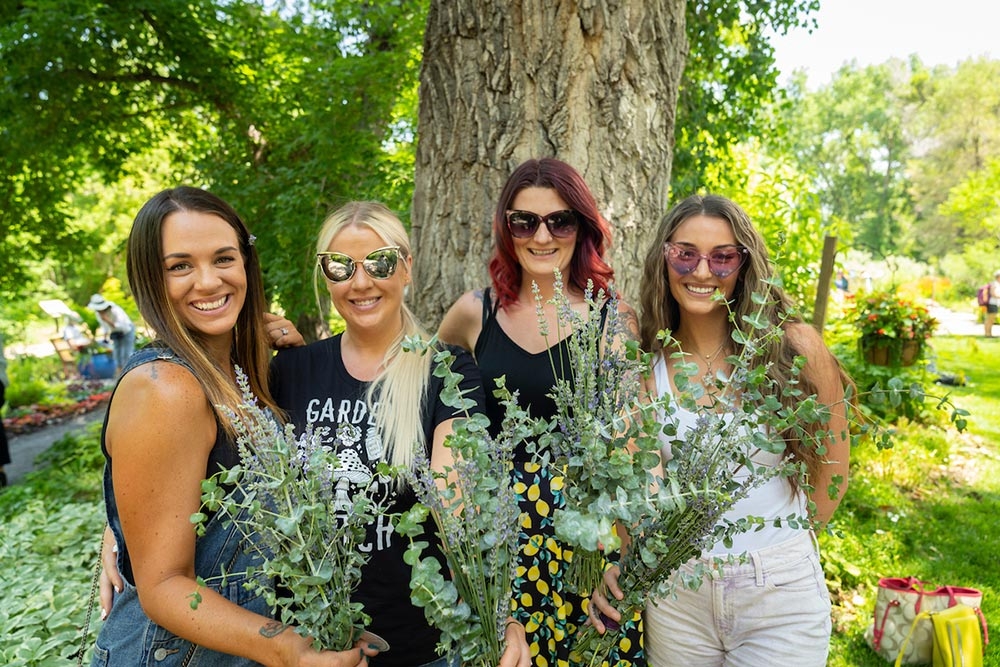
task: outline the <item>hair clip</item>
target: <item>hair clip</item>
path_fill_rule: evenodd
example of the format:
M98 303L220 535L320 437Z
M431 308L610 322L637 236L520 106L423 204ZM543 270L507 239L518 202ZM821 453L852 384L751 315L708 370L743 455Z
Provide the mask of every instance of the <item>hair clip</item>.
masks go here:
M248 240L248 245L250 246L254 246L256 241L256 236L252 234L250 234Z

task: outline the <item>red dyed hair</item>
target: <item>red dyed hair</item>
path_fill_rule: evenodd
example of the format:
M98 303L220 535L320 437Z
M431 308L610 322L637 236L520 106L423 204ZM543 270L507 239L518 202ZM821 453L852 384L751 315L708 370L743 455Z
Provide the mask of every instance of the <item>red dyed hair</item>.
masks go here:
M555 158L529 159L514 170L503 187L493 218L494 251L489 263L490 280L502 307L517 301L522 279L522 269L516 258L513 240L506 223L506 212L519 192L528 187L552 188L581 218L568 276L563 277L565 281L582 291L586 291L588 280L592 281L594 293L602 289L607 291L614 274L613 269L603 259L610 242L610 226L598 210L596 200L580 174L571 166Z

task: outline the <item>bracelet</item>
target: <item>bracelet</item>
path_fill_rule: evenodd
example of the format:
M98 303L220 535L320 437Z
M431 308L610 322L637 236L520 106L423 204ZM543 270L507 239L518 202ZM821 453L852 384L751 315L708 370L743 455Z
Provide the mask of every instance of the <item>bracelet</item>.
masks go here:
M507 629L510 625L514 624L521 625L521 623L517 620L512 618L506 621L504 627L504 631L505 633Z

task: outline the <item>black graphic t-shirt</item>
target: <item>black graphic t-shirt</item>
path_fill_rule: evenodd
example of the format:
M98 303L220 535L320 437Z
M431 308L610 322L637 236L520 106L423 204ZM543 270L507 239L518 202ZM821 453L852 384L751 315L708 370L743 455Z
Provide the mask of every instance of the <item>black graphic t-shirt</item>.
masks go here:
M308 424L328 428L331 442L339 431L342 441L338 454L343 468L349 470L353 479L374 475L377 462L384 460L386 448L375 428L375 415L364 399L369 383L357 380L348 373L341 356L341 335L301 347L281 350L272 362L272 392L277 404L287 412L298 433ZM363 604L373 621L368 629L386 639L391 648L372 662L385 667L422 664L435 660L439 632L428 625L423 610L410 604L410 568L402 559L409 541L393 532L390 517L380 517L376 525L369 526L366 543L361 547L370 552L370 560L362 571L362 579L353 599ZM459 415L439 400L444 384L442 379L431 376L424 405L402 408L420 410L428 459L433 441L433 432L437 425ZM470 355L460 348L451 347L455 357L452 369L464 377L461 387L478 406L483 406L484 398L479 371ZM381 483L377 493L390 498L387 511L394 514L409 508L417 501L412 489ZM444 559L433 539L433 526L429 521L424 531L432 546L424 553Z

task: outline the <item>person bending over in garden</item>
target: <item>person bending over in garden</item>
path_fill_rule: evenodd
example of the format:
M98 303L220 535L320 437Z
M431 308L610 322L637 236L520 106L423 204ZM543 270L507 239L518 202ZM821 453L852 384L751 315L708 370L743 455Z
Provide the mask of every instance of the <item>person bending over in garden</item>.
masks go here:
M783 433L791 458L807 467L809 492L789 476L775 475L732 508L725 518L764 517L763 529L736 534L731 548L719 542L700 561L715 570L696 591L678 584L675 598L658 599L644 610L650 664L695 667L777 664L820 667L826 664L831 627L830 602L813 532L774 519L808 515L808 501L815 503L811 525L821 528L829 521L847 488L849 444L845 391L851 382L815 330L791 314L791 299L771 281L773 272L762 237L744 211L732 201L718 196L692 196L679 203L665 215L646 257L641 285L641 345L656 354L651 385L653 395L679 395L677 379L682 372L694 382L699 378L730 377L734 369L729 359L740 360L743 338L764 345L762 359L771 377L787 387L797 355L808 359L798 380L803 396L776 396L785 406L813 393L829 409L828 422L805 427L823 436L824 454ZM756 292L769 297L763 311L770 324L781 328L784 336L763 339L743 319L763 308L751 297ZM600 591L593 596L592 622L603 632L599 611L616 621L620 617ZM694 428L699 414L679 406L677 442ZM698 406L713 410L713 392L724 392L727 384L707 382ZM604 577L612 596L621 599L616 565ZM765 466L778 466L784 455L758 452L753 460ZM679 348L664 349L656 334L668 329ZM714 557L749 556L736 564L715 565ZM680 364L697 364L693 375ZM693 576L693 562L682 567ZM662 454L668 460L671 452L669 443Z
M277 411L268 387L269 340L286 328L284 320L265 322L265 297L257 253L245 224L227 203L202 189L181 186L155 195L140 209L128 238L128 280L142 316L155 333L155 341L128 360L113 394L102 431L107 519L116 549L111 570L105 574L120 587L95 643L93 664L127 667L154 662L159 665L344 667L363 664L376 652L366 645L340 652L312 650L309 639L269 618L264 597L246 592L238 575L231 576L225 585L198 583L199 576L217 583L223 564L229 572L244 572L248 556L235 525L216 516L208 521L204 536L197 536L188 517L201 510L201 480L239 461L230 423L218 406L238 407L242 399L235 380L235 367L243 369L258 400ZM196 610L191 604L194 593L201 598Z
M119 375L134 350L135 342L135 326L125 311L118 305L106 299L99 294L93 294L88 304L88 308L96 313L100 327L111 340L116 371Z
M569 366L552 360L568 360L568 331L562 331L563 340L554 341L541 333L533 284L538 286L549 333L560 331L556 307L548 302L555 294L556 270L561 273L564 293L575 311L586 315L585 289L592 280L595 298L599 289L607 291L614 273L603 257L610 241L610 227L598 210L595 198L579 173L563 161L548 158L526 161L513 171L503 188L493 216L493 255L489 263L491 287L466 293L448 310L439 328L440 339L473 351L486 383L486 411L493 435L499 433L506 407L492 394L496 379L506 376L506 389L519 394L519 401L535 418L552 419L556 413L556 404L548 395L556 382L556 371L564 378ZM565 570L572 557L571 549L555 538L553 511L563 506L560 472L538 462L523 444L514 452L513 478L523 516L514 593L517 619L525 624L535 665L567 666L574 635L587 619L582 598L568 589ZM619 667L645 664L641 640L641 619L638 613L627 625L609 663ZM633 309L619 300L622 317L634 327L636 320Z

